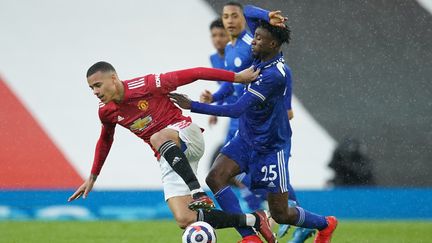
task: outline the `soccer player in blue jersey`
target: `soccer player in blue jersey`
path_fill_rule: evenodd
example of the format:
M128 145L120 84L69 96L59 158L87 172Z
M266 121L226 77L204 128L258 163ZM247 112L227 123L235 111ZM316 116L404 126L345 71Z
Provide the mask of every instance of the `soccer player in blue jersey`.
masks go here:
M248 85L246 91L236 103L224 105L211 105L191 101L185 96L177 94L171 94L171 98L181 107L198 113L241 118L238 133L222 150L206 179L208 185L214 193L215 197L222 209L232 213L242 213L238 201L228 184L232 177L242 172L250 173L252 187L266 188L268 192L267 197L272 218L279 224L287 224L319 230L315 239L315 243L329 242L337 224L336 218L332 216L326 217L312 213L298 206L294 207L288 207L288 186L289 180L288 163L291 146L291 130L286 112L286 108L291 99L285 99L284 96L291 96L291 73L280 51L282 43L288 43L290 38L290 31L284 24L284 19L277 19L260 9L248 5L244 10L250 29L255 33L252 43L252 51L255 57L253 65L260 70L260 74L256 81ZM276 242L275 237L271 231L266 230L268 222L266 214L260 210L252 214L246 214L247 225L253 226L260 231L267 242Z
M253 62L253 57L250 46L252 37L246 28L246 20L243 13L243 6L236 2L229 2L224 5L222 13L222 18L223 22L219 19L212 22L210 28L213 44L218 52L210 56L212 66L216 68L223 68L229 70L241 70L249 66ZM254 211L262 208L263 203L266 199L266 189L258 189L250 190L250 174L242 173L231 180L231 184L239 188L241 197L246 201L249 208ZM227 82L221 82L222 84L219 90L214 94L207 90L201 94L200 101L206 103L211 103L215 101L219 106L224 103L231 104L237 101L238 97L242 94L244 88L242 84L234 84ZM302 243L315 232L312 230L298 227L293 234L293 238L290 243ZM238 119L230 118L229 129L224 144L230 141L234 136L238 128ZM289 195L289 203L293 205L298 204L294 189L288 183ZM230 41L227 45L225 49L221 49L221 43L223 43L225 33L228 33ZM289 225L281 225L278 234L281 237L286 234ZM209 116L209 125L217 124L217 116ZM289 120L293 117L291 105L287 109ZM227 28L224 34L222 28ZM226 58L222 55L227 52ZM290 102L286 102L289 106ZM285 96L290 99L291 97Z
M211 55L210 56L210 61L213 68L226 69L225 64L225 48L230 40L227 31L225 30L221 17L211 22L210 29L212 43L217 52ZM250 184L245 185L242 180L245 180L245 183L248 183L248 175L243 174L231 181L231 184L239 188L242 198L246 201L249 208L253 211L255 211L261 208L262 203L265 199L259 192L258 195L251 192L247 186ZM231 86L232 90L226 90L218 91L226 94L225 97L217 100L216 104L221 105L225 103L234 103L238 98L238 93L234 91L234 86L229 84L229 82L220 81L219 84L227 83L223 86L226 88ZM238 119L234 118L230 119L229 128L224 143L218 147L217 151L218 151L230 140L231 140L238 128ZM209 90L205 90L201 96L202 102L206 102L210 103L210 100L213 100L212 95ZM232 52L230 56L236 56L235 52L241 52L245 51L241 44L236 46L241 49L232 48L228 51ZM215 125L217 122L217 116L209 116L209 125ZM247 63L251 64L252 58L250 48L246 50L251 55ZM240 28L245 28L244 23L240 22L236 25ZM238 85L239 88L243 89L242 85ZM231 40L236 39L236 37L231 37ZM212 161L216 158L217 153L216 153Z

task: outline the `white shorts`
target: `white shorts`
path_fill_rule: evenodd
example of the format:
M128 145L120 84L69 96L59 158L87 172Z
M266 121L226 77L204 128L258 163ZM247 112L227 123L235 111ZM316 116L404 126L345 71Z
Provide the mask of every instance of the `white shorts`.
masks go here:
M205 146L203 136L200 127L193 123L187 124L181 121L182 125L178 123L167 127L178 131L180 139L184 142L186 146L186 150L184 152L195 174L197 173L198 163L204 153ZM182 178L177 174L163 157L161 157L159 163L161 171L162 177L162 182L164 191L165 201L172 197L190 195L190 191L188 187ZM189 125L185 127L184 125Z

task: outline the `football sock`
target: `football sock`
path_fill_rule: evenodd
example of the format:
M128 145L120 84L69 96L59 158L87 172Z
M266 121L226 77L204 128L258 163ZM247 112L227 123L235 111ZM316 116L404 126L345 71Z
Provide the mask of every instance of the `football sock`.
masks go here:
M192 194L199 192L203 192L194 172L191 167L188 160L185 155L177 145L173 141L169 140L162 144L159 149L159 152L173 169L185 182L189 188Z
M220 206L223 210L229 213L239 214L243 214L238 200L231 188L229 186L225 186L227 187L223 188L214 194L216 199ZM240 234L243 237L250 235L254 235L256 234L252 227L236 227L236 229ZM246 219L241 219L244 220Z
M215 210L207 211L200 209L198 212L197 217L197 221L204 221L208 223L213 227L216 229L226 228L231 227L244 227L246 224L246 219L245 215L241 214L233 214L229 213L219 210Z
M321 230L327 227L328 225L325 217L320 215L315 214L303 209L303 208L297 206L297 207L294 208L298 211L298 219L295 225L301 227Z

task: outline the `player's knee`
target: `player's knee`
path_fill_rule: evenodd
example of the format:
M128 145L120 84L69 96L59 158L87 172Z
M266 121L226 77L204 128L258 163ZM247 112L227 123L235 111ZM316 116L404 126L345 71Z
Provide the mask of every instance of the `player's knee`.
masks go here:
M217 184L217 180L215 178L212 174L214 173L210 172L207 176L205 180L207 185L213 190Z
M206 178L206 182L207 184L213 192L220 190L223 185L227 184L224 178L220 172L216 170L211 170L207 176Z
M159 149L160 146L165 142L170 140L175 141L177 140L176 135L178 134L173 134L172 132L164 130L162 130L158 132L153 134L150 138L150 142L154 148Z
M176 216L175 219L177 223L178 226L182 229L184 229L189 225L196 221L196 219L195 217L191 217L188 215L182 215L180 216Z

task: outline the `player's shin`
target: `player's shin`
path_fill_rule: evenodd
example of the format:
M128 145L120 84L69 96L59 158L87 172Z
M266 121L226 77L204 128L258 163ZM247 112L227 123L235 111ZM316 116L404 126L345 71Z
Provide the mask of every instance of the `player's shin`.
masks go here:
M170 140L162 144L159 149L159 152L173 169L185 182L189 188L192 193L192 195L196 193L204 193L196 177L196 176L191 167L188 160L185 155L178 146L174 142Z
M219 210L215 210L207 211L200 209L198 212L197 217L197 221L204 221L208 223L213 227L217 229L233 227L245 227L246 225L246 216L243 214L233 214L229 213Z
M237 214L241 214L243 213L240 206L239 202L233 191L231 190L230 186L227 186L215 193L215 197L222 209L227 212ZM250 227L236 227L236 229L242 236L243 237L250 235L255 235L255 231ZM252 224L247 224L250 225L254 225Z

